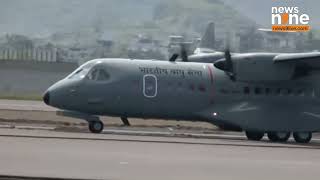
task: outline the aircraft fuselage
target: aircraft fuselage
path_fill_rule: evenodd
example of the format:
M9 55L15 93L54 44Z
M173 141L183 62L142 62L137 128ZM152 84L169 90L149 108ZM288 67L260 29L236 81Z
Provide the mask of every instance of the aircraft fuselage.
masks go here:
M194 63L121 59L98 59L88 63L78 69L89 67L84 75L77 77L76 71L47 90L50 95L48 104L61 109L75 111L93 115L104 115L126 117L154 118L201 121L207 121L220 126L229 125L247 130L268 132L267 131L309 132L320 131L320 94L319 87L314 79L320 76L316 73L307 79L273 82L239 82L231 80L224 72L207 63ZM106 77L98 81L99 77L90 77L95 69L102 70L108 73Z

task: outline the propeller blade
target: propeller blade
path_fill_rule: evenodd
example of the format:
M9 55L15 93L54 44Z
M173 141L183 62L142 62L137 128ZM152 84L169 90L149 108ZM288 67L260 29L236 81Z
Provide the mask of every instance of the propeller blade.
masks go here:
M232 81L236 81L236 73L234 71L233 65L232 56L230 52L229 43L230 45L229 37L226 42L226 48L224 54L224 59L219 60L214 63L214 66L219 69L223 70L229 76Z
M225 53L226 67L227 71L232 72L233 72L233 64L231 54L229 49L226 49Z
M171 62L175 62L177 59L179 55L178 54L174 54L170 57L169 61Z
M226 72L229 76L231 80L235 81L236 79L233 67L233 63L231 54L229 48L227 48L225 52L225 67L224 67L226 71Z
M225 67L228 72L232 74L233 72L233 64L231 55L230 50L230 33L227 33L226 42L225 57L226 63L226 67Z
M186 48L186 47L182 42L180 46L181 46L180 50L181 48L181 52L179 53L181 53L181 57L183 62L188 62L188 54Z

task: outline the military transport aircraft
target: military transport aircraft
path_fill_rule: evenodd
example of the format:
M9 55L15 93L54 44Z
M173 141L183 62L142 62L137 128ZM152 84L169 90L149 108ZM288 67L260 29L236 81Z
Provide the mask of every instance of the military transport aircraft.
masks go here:
M104 127L98 116L103 115L121 117L124 121L129 117L171 119L209 122L226 129L233 130L245 131L248 139L253 140L260 140L266 132L269 139L274 142L286 142L292 133L297 143L308 143L312 137L312 133L320 130L320 84L318 80L320 76L320 53L281 54L265 53L257 53L232 55L227 50L223 59L217 61L213 64L209 63L177 62L177 54L168 61L122 59L96 59L85 63L65 78L51 86L45 93L43 99L46 104L62 109L61 114L67 116L82 118L88 121L90 131L94 133L101 133Z

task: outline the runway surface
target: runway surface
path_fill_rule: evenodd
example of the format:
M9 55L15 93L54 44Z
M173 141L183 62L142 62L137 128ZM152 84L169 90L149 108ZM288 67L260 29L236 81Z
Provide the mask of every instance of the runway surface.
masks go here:
M20 110L24 111L28 110L29 111L55 111L56 109L52 107L48 106L41 101L20 100L7 100L1 99L0 102L0 109L3 110Z
M287 144L271 143L266 140L259 142L247 141L243 134L210 134L176 130L151 128L106 128L103 134L93 134L82 131L72 133L68 132L54 131L55 127L48 126L35 127L22 124L7 125L3 124L0 128L0 179L26 179L26 177L86 179L113 179L117 180L170 179L182 179L186 180L203 179L238 179L242 180L253 179L318 179L318 169L320 165L320 140L317 134L312 143L303 145L294 143L292 139ZM49 117L56 109L47 106L41 102L37 101L0 100L0 109L10 110L9 112L3 111L2 116L14 117L12 113L18 113L14 118L24 117L23 113L28 112L40 111L44 114L30 116L31 121L47 119L56 121L56 117ZM77 120L62 120L60 121L72 122ZM190 137L188 138L174 137L177 136Z
M260 142L250 142L240 138L236 139L223 135L214 139L205 139L166 137L134 136L101 134L54 132L55 131L33 130L0 129L0 174L5 175L70 178L91 179L140 179L182 179L186 180L203 179L272 179L319 179L320 155L320 142L316 141L308 145L270 143L266 141Z

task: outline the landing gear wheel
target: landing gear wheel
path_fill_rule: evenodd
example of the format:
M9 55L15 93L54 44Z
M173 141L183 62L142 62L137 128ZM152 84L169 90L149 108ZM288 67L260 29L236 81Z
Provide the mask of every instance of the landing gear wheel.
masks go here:
M100 133L102 132L104 128L104 124L100 121L92 121L90 122L89 123L89 130L93 133Z
M248 139L248 140L259 141L263 138L264 134L264 132L259 132L247 131L245 132Z
M294 132L293 135L294 138L297 143L309 143L312 138L312 133L310 132Z
M290 132L268 132L268 134L267 134L270 141L275 142L285 142L289 139L290 135Z

